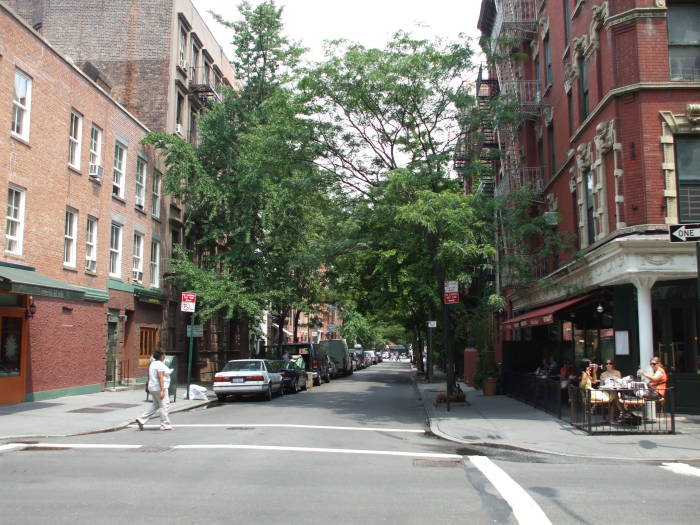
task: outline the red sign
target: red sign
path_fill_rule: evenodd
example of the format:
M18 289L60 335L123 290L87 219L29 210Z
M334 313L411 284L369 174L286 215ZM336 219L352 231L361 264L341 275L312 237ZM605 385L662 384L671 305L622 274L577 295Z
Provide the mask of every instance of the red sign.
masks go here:
M444 303L447 304L455 304L460 302L459 297L459 292L445 292L444 295Z
M194 313L196 304L196 294L194 293L183 292L181 299L181 312L187 312Z

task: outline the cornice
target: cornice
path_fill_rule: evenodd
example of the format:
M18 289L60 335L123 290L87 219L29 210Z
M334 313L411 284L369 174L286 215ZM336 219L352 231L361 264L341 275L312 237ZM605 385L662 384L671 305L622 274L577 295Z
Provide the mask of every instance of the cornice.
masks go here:
M634 8L608 17L605 22L605 27L611 27L631 21L639 19L658 18L667 18L667 7L650 7L648 8Z

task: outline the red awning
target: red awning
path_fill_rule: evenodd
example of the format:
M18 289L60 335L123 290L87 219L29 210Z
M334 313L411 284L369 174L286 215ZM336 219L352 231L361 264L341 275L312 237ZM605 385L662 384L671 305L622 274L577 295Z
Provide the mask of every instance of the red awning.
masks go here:
M554 317L555 313L576 304L601 294L600 290L589 294L565 301L537 309L503 322L501 325L503 329L514 329L552 324L555 322Z

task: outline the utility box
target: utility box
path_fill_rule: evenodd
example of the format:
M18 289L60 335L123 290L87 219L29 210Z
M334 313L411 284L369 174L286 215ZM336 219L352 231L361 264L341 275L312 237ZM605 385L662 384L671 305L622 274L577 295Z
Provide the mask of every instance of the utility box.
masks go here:
M474 375L475 375L478 357L478 351L474 348L468 348L464 350L464 381L467 386L474 387Z

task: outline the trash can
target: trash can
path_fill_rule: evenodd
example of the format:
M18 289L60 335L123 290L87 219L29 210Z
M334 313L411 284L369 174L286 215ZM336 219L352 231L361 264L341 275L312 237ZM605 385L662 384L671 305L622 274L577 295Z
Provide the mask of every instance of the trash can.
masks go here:
M177 362L177 357L173 355L166 355L164 362L165 365L173 370L170 376L170 382L168 390L168 395L172 397L173 404L176 400L177 384L178 371ZM147 402L149 398L148 382L148 378L145 385L146 397ZM151 357L149 364L153 362L153 358Z

